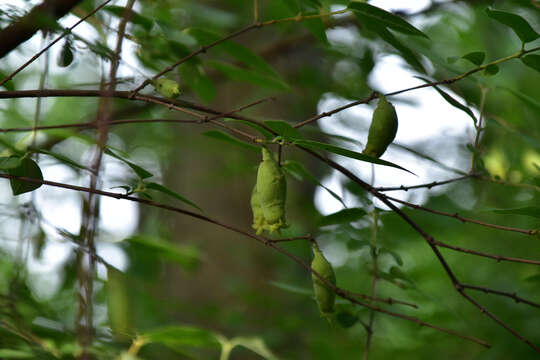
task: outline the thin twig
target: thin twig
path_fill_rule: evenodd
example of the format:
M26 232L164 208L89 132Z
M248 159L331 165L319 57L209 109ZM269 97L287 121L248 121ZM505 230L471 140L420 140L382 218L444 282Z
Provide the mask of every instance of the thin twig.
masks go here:
M473 285L461 284L462 287L468 289L480 291L486 293L494 294L502 296L511 298L517 303L524 303L530 305L534 307L540 308L540 304L531 301L518 296L514 291L514 293L506 292L498 290L485 287L475 286Z
M540 265L540 261L519 258L509 257L498 255L491 254L474 250L464 248L452 245L442 242L434 240L432 243L437 246L449 249L456 251L474 255L493 259L499 262L503 261L512 262L522 263L534 265Z
M539 229L524 229L488 223L473 219L467 218L461 216L457 213L450 213L432 209L402 200L392 197L386 195L382 195L386 198L392 201L397 202L412 208L435 214L449 217L454 218L464 223L470 223L482 226L506 231L515 232L521 233L527 235L537 235L540 231Z
M377 191L393 191L400 190L407 191L412 189L425 188L430 189L433 187L439 186L455 182L469 178L474 176L473 174L470 174L458 177L443 181L435 181L428 183L416 185L408 186L402 185L395 187L379 187L373 188Z

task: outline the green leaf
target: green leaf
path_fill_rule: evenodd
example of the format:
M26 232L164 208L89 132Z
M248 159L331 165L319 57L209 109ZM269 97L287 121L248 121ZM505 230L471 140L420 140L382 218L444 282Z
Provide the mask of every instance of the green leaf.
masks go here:
M252 144L245 142L234 137L228 134L221 131L215 130L209 130L211 131L204 132L203 135L215 139L239 146L243 148L258 152L260 152L260 148Z
M192 63L193 62L188 62L181 65L180 70L182 78L187 84L201 99L207 103L211 102L215 97L217 92L213 82L206 74L203 69L201 65Z
M437 86L433 86L434 89L451 105L461 110L471 117L476 124L476 120L477 121L476 117L470 108L462 104L455 99L450 95L444 91L442 90ZM427 83L428 83L432 82L430 80L419 76L414 76L417 78Z
M348 224L358 220L365 216L367 213L364 209L358 208L348 208L339 211L335 213L320 218L318 222L318 226L324 226L342 224Z
M142 235L136 235L125 239L124 241L140 245L152 253L166 260L176 263L186 270L193 270L200 262L202 257L199 249L194 246L188 245L181 245L172 243L157 237Z
M190 326L174 325L176 326L167 326L149 331L140 335L140 337L151 343L157 343L162 344L172 349L181 351L186 349L186 347L214 347L218 346L218 342L215 333L196 327Z
M264 138L268 140L274 138L274 134L273 134L263 127L256 123L254 123L250 121L238 119L225 118L224 120L225 122L229 122L238 123L252 128L259 132L260 134L264 136Z
M478 51L476 52L472 52L462 56L462 58L467 60L474 64L475 65L480 66L483 62L485 58L485 53L483 52Z
M279 76L275 70L262 58L248 48L244 46L229 40L227 40L214 47L223 50L240 61L254 69L273 77L279 78ZM220 40L222 36L204 29L198 28L190 28L183 31L194 37L201 46L207 45Z
M33 160L25 156L21 161L20 165L15 168L10 168L6 171L11 175L32 178L40 180L44 180L43 179L42 173L37 163ZM15 179L10 179L10 184L12 189L13 195L19 195L28 192L30 192L42 186L42 184Z
M330 45L326 35L326 29L324 24L321 18L314 18L312 19L306 19L302 21L302 22L307 28L315 37L320 42L325 45ZM320 14L317 12L307 12L302 15L315 15Z
M5 88L5 89L11 91L15 90L15 86L13 80L10 80L8 81L1 86ZM1 81L7 77L9 75L2 71L0 71L0 81Z
M26 350L8 349L0 349L0 358L5 359L22 359L35 358L35 354L31 352Z
M284 121L274 120L268 120L263 123L268 127L273 130L279 135L286 139L292 140L293 139L302 139L304 138L298 130L288 123Z
M284 81L251 70L224 63L219 61L212 60L207 62L208 64L224 74L226 76L235 81L247 82L261 87L285 91L291 90L290 88Z
M540 72L540 55L528 55L526 56L521 58L521 61L527 66L539 72Z
M139 25L145 29L146 31L150 31L153 27L153 23L152 19L145 17L134 11L130 9L128 11L126 8L121 6L110 5L104 7L103 10L107 11L119 17L123 17L127 10L127 15L130 21L135 24Z
M286 283L274 281L270 281L269 283L274 286L278 288L295 294L313 296L313 289L311 288L306 288Z
M346 149L333 145L310 140L305 140L299 139L294 141L294 144L302 146L309 148L313 150L323 150L347 157L375 164L397 168L405 171L415 175L414 173L396 164L390 162L366 155L350 150Z
M511 28L521 40L521 41L525 43L533 41L540 37L540 36L530 25L525 19L518 15L511 13L487 8L486 12L489 17Z
M79 169L91 171L91 169L76 162L61 154L42 149L36 149L36 152L53 157L63 163L68 165Z
M531 207L526 207L510 209L496 209L491 211L498 214L507 214L522 215L534 217L536 218L540 218L540 207L534 206L529 206Z
M104 153L113 157L123 162L131 168L141 179L145 179L153 176L154 175L141 167L123 158L114 152L108 147L104 149Z
M112 266L107 266L107 280L105 284L105 288L107 300L107 306L108 322L113 334L114 338L119 341L125 341L130 339L130 336L133 332L131 305L131 299L129 295L129 287L127 275Z
M513 89L504 87L498 87L505 90L509 92L515 96L519 99L524 103L529 106L534 110L536 111L540 111L540 102L539 102L535 99L523 93Z
M346 329L351 327L355 325L357 323L359 319L358 315L350 311L344 310L340 311L337 311L336 315L336 319L338 323L341 327Z
M376 34L382 39L396 49L401 55L405 61L415 69L421 72L425 73L426 71L415 52L398 40L388 29L376 22L372 22L368 20L364 20L363 24L370 30Z
M401 266L403 265L403 261L400 255L396 252L390 249L384 247L379 249L379 255L386 254L384 253L391 255L399 266Z
M264 358L270 360L276 360L278 359L270 350L261 338L257 337L235 337L229 340L222 336L218 336L218 339L222 347L222 353L220 359L226 360L229 359L231 351L237 346L241 346L246 348Z
M152 182L148 183L144 183L146 189L149 189L161 192L165 194L173 197L185 203L198 209L198 210L202 211L202 209L197 205L193 202L187 199L166 187L160 184Z
M318 186L322 187L324 189L332 196L337 200L345 207L346 206L342 198L329 188L325 186L300 163L300 162L292 160L287 160L282 163L282 168L286 171L292 176L299 180L307 179Z
M498 65L492 64L490 65L488 65L484 70L484 75L491 76L497 74L499 71L499 69Z
M355 1L351 1L348 6L349 9L353 10L356 15L362 20L366 20L377 23L384 27L388 27L394 30L410 35L420 36L428 38L428 36L400 17L377 7L370 5L364 2Z
M0 157L0 169L3 170L13 169L19 167L21 164L21 158L18 156L10 156L8 157Z

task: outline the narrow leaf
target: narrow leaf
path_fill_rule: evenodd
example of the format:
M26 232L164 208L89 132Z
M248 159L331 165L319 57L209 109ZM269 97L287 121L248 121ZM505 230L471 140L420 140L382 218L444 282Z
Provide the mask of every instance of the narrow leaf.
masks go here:
M414 173L396 164L390 162L366 155L350 150L346 149L333 145L310 140L303 140L299 139L294 142L295 146L296 145L304 146L311 149L325 150L333 153L358 160L380 165L394 167L405 171L415 175Z
M540 36L530 25L525 19L518 15L511 13L487 8L486 12L489 17L511 28L521 40L521 41L525 43L533 41L540 37Z
M365 210L360 208L348 208L339 211L335 213L325 216L319 219L318 224L320 226L324 226L342 224L348 224L355 221L359 220L367 214Z
M197 205L196 204L180 195L166 187L160 184L152 182L148 183L145 183L145 188L161 192L165 194L173 197L181 201L202 211L202 209Z
M498 87L505 90L509 92L515 96L519 99L524 103L529 106L534 110L536 111L540 111L540 102L533 98L523 93L513 89L504 87Z
M130 21L135 24L139 25L145 29L146 31L150 31L153 27L153 23L152 19L145 17L134 11L130 9L128 10L124 7L120 6L111 5L105 6L103 10L107 11L113 14L118 17L123 17L127 10L127 15Z
M4 348L6 349L0 349L0 358L5 359L25 359L36 358L35 354L31 352L26 350L10 349Z
M306 288L286 283L274 281L271 281L270 284L278 288L295 294L313 296L313 289L311 288Z
M451 105L461 110L471 117L475 123L477 121L476 117L470 108L462 104L455 99L450 95L444 91L442 90L437 86L433 86L434 89ZM427 83L428 83L432 82L430 80L419 76L414 76L417 78Z
M537 218L540 218L540 207L534 206L529 206L531 207L526 207L511 209L501 209L491 210L495 213L500 214L509 214L520 215L529 216Z
M248 48L244 46L229 40L220 43L216 48L223 50L240 61L254 69L271 76L279 78L277 72L262 58ZM220 40L223 36L220 35L201 28L190 28L185 30L186 33L194 37L201 46L207 45Z
M261 87L285 91L290 90L290 87L283 80L268 76L267 75L258 73L249 69L245 69L218 61L211 60L213 61L207 61L208 64L224 74L226 76L235 81L247 82Z
M263 127L253 122L244 120L238 119L225 118L224 121L227 122L238 123L252 128L259 132L262 135L268 140L274 138L274 134L273 134Z
M480 66L483 62L485 58L485 53L483 52L477 51L479 52L471 52L461 57L464 59L465 59L478 66Z
M174 326L167 326L149 331L140 335L140 337L151 343L160 343L172 349L181 351L188 347L215 347L219 344L214 333L197 327L176 325Z
M53 157L63 163L68 165L79 169L91 171L91 169L76 162L61 154L42 149L36 149L38 153L47 155Z
M521 57L521 61L527 66L539 72L540 72L540 55L528 55L522 58Z
M269 120L264 122L265 125L273 130L277 133L284 138L292 140L293 139L302 139L304 138L300 132L295 128L288 123L284 121L274 120Z
M235 337L229 341L231 348L233 348L237 346L241 346L257 354L265 359L270 360L276 360L278 359L271 351L260 337Z
M104 151L107 154L123 162L131 168L141 179L145 179L153 176L154 175L141 167L123 158L114 152L109 148L105 148Z
M364 2L355 1L351 1L347 7L355 12L355 13L361 20L366 19L372 22L375 22L385 27L388 27L394 30L410 35L420 36L428 38L428 36L400 17L377 7L370 5Z
M292 160L287 160L282 163L282 168L295 178L299 180L307 179L326 190L329 194L337 200L346 208L346 205L341 197L329 188L325 186L300 163L300 162Z
M176 263L187 270L192 270L201 262L201 255L199 249L194 246L188 245L181 245L172 243L161 238L143 235L134 235L124 240L124 241L143 246L148 251L166 260Z
M221 131L215 130L209 130L211 131L204 132L203 135L212 138L229 143L235 145L240 146L240 147L254 151L260 152L260 148L259 147L243 141Z
M389 44L397 50L401 55L405 61L415 69L421 72L425 73L426 71L415 52L413 52L410 48L406 46L400 41L385 27L376 22L370 21L366 19L362 22L367 28L379 36L383 40Z

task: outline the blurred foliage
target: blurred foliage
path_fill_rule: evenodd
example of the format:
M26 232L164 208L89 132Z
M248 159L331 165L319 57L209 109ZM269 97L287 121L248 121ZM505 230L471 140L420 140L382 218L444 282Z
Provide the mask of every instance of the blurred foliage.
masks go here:
M336 161L347 158L408 169L410 165L375 159L356 151L366 140L325 133L313 123L299 130L290 126L318 114L323 98L361 100L383 87L370 79L376 65L390 54L398 56L408 70L426 82L450 79L477 68L483 70L438 88L441 100L468 114L477 125L482 118L481 137L456 144L470 161L460 170L480 174L427 193L423 206L489 223L525 229L539 229L540 169L540 64L536 53L486 66L494 61L540 45L540 6L538 1L427 1L425 7L412 11L395 7L390 13L360 1L289 0L138 0L131 11L116 89L131 90L166 67L252 23L254 4L258 4L258 21L266 24L219 43L164 75L182 101L227 112L268 96L277 98L242 111L242 115L258 119L281 137L277 140L301 145L320 153L330 152ZM357 359L365 353L370 311L338 297L334 319L321 318L313 295L311 274L287 257L244 236L198 219L140 204L138 219L116 210L107 220L117 223L137 222L127 235L101 224L97 245L116 249L101 252L94 278L94 342L90 350L95 359ZM284 146L280 157L287 177L287 220L290 226L279 235L284 238L312 234L334 267L338 287L371 295L373 278L378 278L376 296L412 302L419 308L378 303L380 307L490 342L492 349L417 324L380 313L374 314L369 359L538 359L538 354L461 297L425 241L397 213L383 209L357 184L341 178L340 189L329 185L330 167L292 146ZM78 292L77 252L80 236L55 223L55 217L76 217L71 206L56 214L50 203L81 204L81 197L68 190L52 193L38 184L12 180L13 195L6 182L1 189L0 290L0 358L73 359L81 356L76 327ZM101 186L104 191L115 191L179 207L252 233L249 203L260 155L253 142L206 121L179 124L155 121L110 126ZM119 19L125 14L123 2L112 2L52 48L46 71L41 58L4 85L2 90L36 89L44 75L48 89L98 89L112 59ZM28 132L8 132L0 136L0 170L9 174L88 186L90 157L97 130L90 126ZM434 238L452 245L500 255L538 260L538 237L484 227L405 207L403 211ZM440 249L461 282L501 290L539 303L540 271L533 265L501 261ZM48 126L95 122L100 99L88 97L48 97L40 108L32 98L0 100L1 128ZM470 291L470 295L515 330L540 347L539 309L506 297ZM189 116L155 104L114 99L112 120L155 119L185 119ZM0 65L0 81L36 52L42 36L37 36L6 57ZM314 195L320 187L348 207L324 217ZM272 133L241 119L225 119L224 124L269 141ZM443 163L452 161L437 140L411 149ZM4 27L30 9L30 1L17 6L0 5L0 26ZM308 264L313 259L309 242L301 240L279 245ZM63 27L97 7L100 1L85 0L59 23ZM329 119L340 123L356 124L340 112ZM348 7L353 10L334 16L316 16ZM59 30L48 33L45 44L60 34ZM141 93L159 96L149 85ZM298 21L270 22L299 15ZM401 6L396 2L378 1L377 5Z

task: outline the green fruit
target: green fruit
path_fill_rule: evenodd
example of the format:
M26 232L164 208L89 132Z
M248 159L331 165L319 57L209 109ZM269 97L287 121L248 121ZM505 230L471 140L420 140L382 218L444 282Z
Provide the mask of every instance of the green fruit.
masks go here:
M332 289L325 284L314 274L312 274L312 280L315 296L321 315L328 316L334 313L335 293ZM336 280L335 274L331 265L321 252L316 243L313 243L313 249L314 257L311 264L312 269L335 286Z
M397 132L398 126L398 118L394 106L389 102L386 99L383 95L380 95L379 103L373 114L372 120L369 131L367 144L363 152L363 154L378 158L384 153L386 149L393 141Z
M275 160L272 153L264 147L262 149L263 160L259 166L257 176L256 191L258 195L262 211L265 221L264 229L272 233L275 231L287 226L285 219L286 185L285 177L281 169Z
M157 79L152 82L153 85L157 92L164 96L165 97L170 98L174 98L180 95L180 93L179 84L175 81L168 79Z

